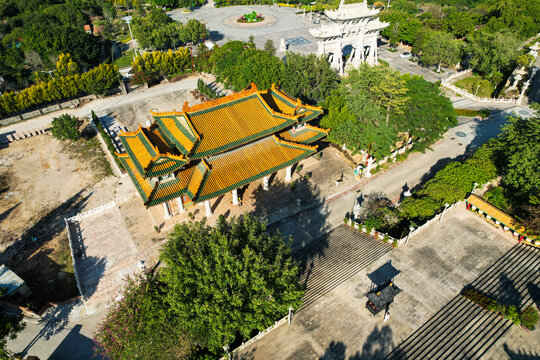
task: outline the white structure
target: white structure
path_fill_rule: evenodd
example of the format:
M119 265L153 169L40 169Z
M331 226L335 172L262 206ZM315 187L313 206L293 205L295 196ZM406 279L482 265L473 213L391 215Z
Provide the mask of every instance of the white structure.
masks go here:
M369 8L365 2L350 4L344 4L344 0L342 0L338 9L332 11L326 10L325 15L333 21L329 24L324 24L315 29L310 29L310 33L318 40L318 55L329 55L329 59L332 67L338 69L343 75L344 65L342 55L344 47L348 46L352 47L348 63L357 68L361 63L365 61L372 65L377 64L377 39L380 31L390 24L382 22L376 17L380 10L373 8Z

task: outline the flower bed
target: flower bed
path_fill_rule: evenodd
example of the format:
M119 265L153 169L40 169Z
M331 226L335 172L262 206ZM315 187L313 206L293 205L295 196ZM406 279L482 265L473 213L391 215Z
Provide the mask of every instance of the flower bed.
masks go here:
M252 13L246 14L245 14L238 19L237 22L240 23L249 23L260 22L264 20L264 18L262 14L257 14L254 10Z

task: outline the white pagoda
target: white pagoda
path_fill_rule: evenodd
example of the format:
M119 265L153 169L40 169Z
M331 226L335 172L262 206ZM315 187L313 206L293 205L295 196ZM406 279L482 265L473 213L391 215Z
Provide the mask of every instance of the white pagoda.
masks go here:
M382 22L377 17L380 11L377 9L368 7L367 2L363 2L351 4L345 4L343 0L337 10L326 10L325 14L332 22L328 24L324 24L315 29L310 29L310 33L317 39L318 45L318 55L328 55L332 67L338 69L342 74L344 69L344 64L342 58L343 48L349 45L352 47L348 63L357 68L361 63L365 61L372 65L377 64L377 39L380 32L390 24Z

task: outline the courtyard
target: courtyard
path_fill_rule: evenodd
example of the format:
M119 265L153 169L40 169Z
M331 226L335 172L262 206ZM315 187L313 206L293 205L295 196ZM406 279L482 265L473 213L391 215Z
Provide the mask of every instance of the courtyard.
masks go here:
M531 303L529 287L539 285L540 254L537 249L518 244L511 236L494 227L461 206L447 213L441 222L437 222L412 238L407 245L374 257L370 263L355 271L349 278L295 314L292 324L281 326L236 354L239 359L383 359L404 341L405 351L393 353L393 358L421 358L422 346L432 345L425 354L448 354L449 358L491 358L496 359L511 358L512 354L539 354L540 350L536 335L469 304L465 307L459 293L465 285L472 283L476 286L503 289L498 294L504 294L508 285L501 283L501 275L505 275L514 282L521 305ZM365 295L373 285L368 276L388 263L400 272L393 280L403 291L390 307L391 316L389 322L383 322L383 312L373 317L365 308ZM316 263L324 263L324 258L333 259L333 271L367 262L364 254L352 259L340 254L347 237L340 236L324 245L324 252L315 252ZM414 342L416 331L436 331L438 341ZM319 284L332 282L327 271L319 271L318 280L310 280ZM357 237L349 237L349 242L373 241L359 233ZM514 271L518 264L522 264L521 271Z

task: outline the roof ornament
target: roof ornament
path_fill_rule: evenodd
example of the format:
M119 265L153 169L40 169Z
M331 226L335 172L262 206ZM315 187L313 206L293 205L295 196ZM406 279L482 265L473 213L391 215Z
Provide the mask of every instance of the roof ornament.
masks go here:
M253 82L251 82L250 86L252 91L257 91L258 89L257 90L257 85Z
M186 101L183 106L183 111L186 112L188 111L189 107L188 101Z

